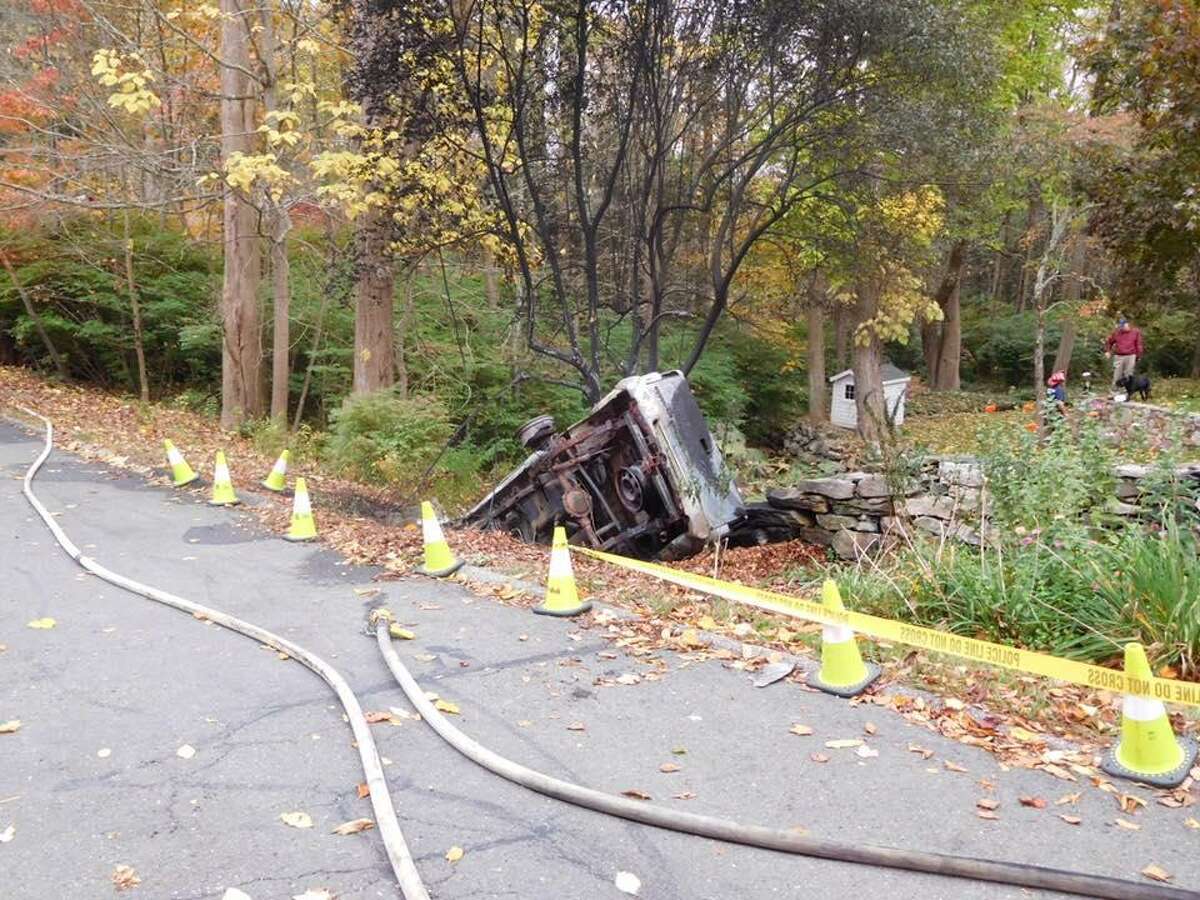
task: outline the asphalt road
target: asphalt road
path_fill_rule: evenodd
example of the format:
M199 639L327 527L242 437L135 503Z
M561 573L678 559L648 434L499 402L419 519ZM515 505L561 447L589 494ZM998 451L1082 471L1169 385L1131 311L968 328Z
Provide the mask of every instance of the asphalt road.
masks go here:
M418 636L397 648L423 685L461 707L460 726L485 744L530 766L606 790L638 789L669 805L757 824L806 828L816 836L1036 863L1134 879L1151 862L1176 875L1176 884L1200 888L1200 833L1182 825L1192 812L1149 803L1135 832L1116 827L1113 798L1030 770L1002 771L989 754L935 736L878 707L860 707L786 683L756 690L748 676L712 662L687 664L668 653L662 679L599 687L595 679L650 671L580 622L545 618L476 597L455 584L418 579L373 583L374 569L351 566L318 545L292 545L261 531L247 513L207 507L199 495L179 493L56 451L35 489L83 551L118 572L237 615L291 638L339 667L369 711L408 707L362 629L365 610L384 601ZM372 813L355 789L362 776L347 726L331 692L309 671L242 637L98 582L63 555L20 494L20 479L42 439L0 422L0 646L0 720L21 719L19 732L0 735L0 833L13 824L13 839L0 845L0 897L10 900L114 897L113 867L133 866L142 882L121 897L208 899L233 886L260 900L325 888L343 900L398 896L376 831L334 836L337 824ZM454 753L421 722L374 725L401 823L425 880L438 900L586 900L622 896L613 883L618 871L634 873L652 900L721 900L787 897L1018 898L1034 892L788 856L663 832L572 808L499 780ZM1053 799L1080 788L1079 827L1017 802L1026 793ZM825 740L862 737L868 719L876 725L871 759L822 747ZM974 802L985 795L1000 800L997 822L977 818ZM315 827L296 830L278 819L291 810L310 814ZM906 749L912 741L936 752L928 761ZM813 727L812 738L787 733L794 721ZM49 631L26 627L42 616L57 620ZM456 864L444 859L452 845L466 851ZM353 588L379 587L382 595L365 598ZM947 758L967 769L966 775L943 768ZM197 751L189 760L176 754L185 743ZM665 761L682 767L669 775L658 770Z

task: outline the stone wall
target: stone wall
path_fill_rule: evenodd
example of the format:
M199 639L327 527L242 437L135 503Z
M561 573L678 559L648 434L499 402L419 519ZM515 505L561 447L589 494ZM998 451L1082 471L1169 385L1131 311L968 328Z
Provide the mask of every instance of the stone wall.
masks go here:
M793 486L769 491L765 504L755 504L762 519L770 522L772 539L780 539L784 534L832 549L842 559L853 559L907 536L925 535L980 545L987 534L981 534L980 514L986 501L985 480L981 465L970 458L931 459L906 491L899 491L880 474L859 472L802 481ZM1150 472L1146 466L1123 465L1116 468L1117 486L1109 511L1121 515L1138 516L1139 482ZM1200 495L1200 464L1181 468L1180 475L1195 480Z
M1200 447L1200 414L1188 413L1146 403L1129 402L1117 403L1105 398L1084 400L1081 404L1088 413L1102 422L1105 440L1115 446L1132 445L1163 449L1178 441L1189 447Z

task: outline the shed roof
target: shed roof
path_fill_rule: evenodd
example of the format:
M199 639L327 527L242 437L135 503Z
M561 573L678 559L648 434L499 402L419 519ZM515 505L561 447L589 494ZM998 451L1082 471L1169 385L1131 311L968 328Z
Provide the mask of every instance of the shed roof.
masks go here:
M911 375L898 368L889 362L884 362L881 366L881 378L884 385L898 382L911 380ZM828 379L831 383L844 379L848 377L852 378L854 374L852 369L847 369L832 376Z

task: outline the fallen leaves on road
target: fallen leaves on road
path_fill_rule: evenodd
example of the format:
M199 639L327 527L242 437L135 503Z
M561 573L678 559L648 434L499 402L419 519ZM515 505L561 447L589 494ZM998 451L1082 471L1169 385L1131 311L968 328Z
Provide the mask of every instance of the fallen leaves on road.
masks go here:
M872 721L867 721L863 727L864 732L868 735L875 735L877 732L877 727Z
M370 796L370 789L368 784L364 782L365 783L359 783L356 788L358 799L364 799Z
M879 757L879 750L863 745L856 748L855 751L856 756L863 759Z
M1152 864L1145 867L1140 873L1147 878L1160 882L1168 882L1174 877L1156 864Z
M1072 815L1060 814L1059 818L1068 824L1073 825L1079 825L1082 821L1080 817Z
M967 769L960 765L949 760L944 760L943 763L945 769L952 772L961 773L966 773Z
M33 620L27 623L27 627L34 629L46 630L54 628L57 623L54 618L46 617Z
M641 887L640 879L632 873L624 871L619 871L616 875L614 882L617 889L621 892L628 895L637 895Z
M686 747L680 746L676 746L671 749L671 753L675 755L686 755L687 751Z
M9 734L17 732L22 726L22 722L18 719L0 722L0 734Z
M455 703L438 698L434 703L434 708L446 714L455 715L460 715L460 709Z
M178 757L186 760L191 759L197 754L195 748L188 744L184 744L177 749L176 754Z
M639 800L648 801L652 799L651 795L639 789L627 789L620 792L622 795Z
M1000 802L992 798L982 798L976 801L976 806L982 809L992 811L996 810L999 806Z
M586 725L582 722L571 722L565 726L566 730L577 732L581 732L586 731Z
M794 723L789 729L790 733L801 736L809 736L814 734L814 730L809 726L797 723Z
M1140 830L1142 826L1118 817L1114 820L1114 824L1119 827L1124 829L1133 831Z
M1055 806L1066 805L1075 805L1079 800L1081 796L1081 792L1077 792L1065 795L1059 798L1055 802Z
M1043 809L1047 807L1047 802L1044 798L1037 796L1021 796L1019 799L1020 805L1037 809Z
M393 721L393 717L390 712L380 711L369 711L364 714L365 721L369 724L389 723Z
M684 791L677 794L672 795L674 799L684 800L688 800L693 799L697 796L694 792L688 791Z
M446 860L452 863L456 863L463 858L465 852L462 847L456 845L451 847L446 853L445 856Z
M132 889L141 883L141 879L138 875L133 867L127 865L117 864L114 869L111 878L116 890L121 891Z
M913 743L909 743L907 747L907 751L921 755L922 759L928 760L930 758L934 755L934 751L923 747Z
M831 749L848 749L862 746L864 742L860 739L835 739L837 740L826 741L824 747Z
M313 820L308 814L300 811L280 813L279 819L286 824L294 828L303 829L311 828L313 825Z
M394 638L405 640L414 640L416 636L414 631L404 628L395 623L389 624L389 635Z
M368 818L358 818L344 823L333 829L332 833L343 836L358 833L375 827L374 821Z
M668 774L681 771L682 767L679 765L671 762L667 762L659 765L659 771Z
M1184 826L1190 829L1200 829L1200 821L1199 821L1193 817L1188 817L1183 823Z
M977 809L976 812L977 817L988 820L999 820L999 816L994 811L986 809Z
M1122 812L1131 813L1136 813L1139 808L1146 806L1146 801L1134 795L1128 794L1120 794L1117 799L1119 808Z
M824 753L815 752L810 754L810 760L817 763L825 763L829 761L830 757Z
M13 841L15 834L15 824L11 824L0 833L0 843L7 843Z

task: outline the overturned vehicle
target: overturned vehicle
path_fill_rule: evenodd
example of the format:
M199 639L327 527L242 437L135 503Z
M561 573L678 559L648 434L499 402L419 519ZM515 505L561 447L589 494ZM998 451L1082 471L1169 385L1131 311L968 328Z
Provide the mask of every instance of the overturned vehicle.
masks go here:
M742 500L682 372L673 371L626 378L595 406L587 417L557 434L553 418L544 415L527 422L518 435L532 454L464 517L465 524L508 531L528 542L550 543L554 524L564 524L573 543L642 558L681 559L726 536L743 517Z

